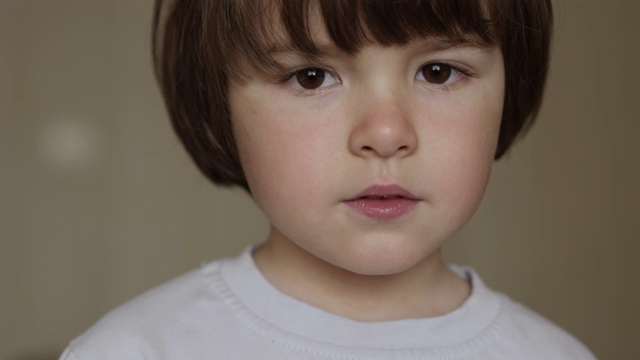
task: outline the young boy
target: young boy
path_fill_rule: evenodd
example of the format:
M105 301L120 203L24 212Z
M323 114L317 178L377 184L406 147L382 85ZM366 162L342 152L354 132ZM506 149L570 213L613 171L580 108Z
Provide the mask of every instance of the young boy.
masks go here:
M440 249L473 215L485 190L493 160L502 156L522 129L529 125L539 108L547 70L552 16L549 1L486 0L376 1L359 0L181 1L156 5L154 39L156 68L174 128L198 166L214 183L245 187L272 224L266 241L235 258L213 262L147 293L112 312L70 345L62 359L594 359L587 349L568 334L526 308L487 288L472 269L444 265Z

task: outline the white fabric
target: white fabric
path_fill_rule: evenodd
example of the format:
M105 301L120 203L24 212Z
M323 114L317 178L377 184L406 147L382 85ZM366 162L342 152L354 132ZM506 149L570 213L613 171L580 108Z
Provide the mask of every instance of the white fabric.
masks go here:
M152 360L271 359L440 359L505 359L512 360L545 359L596 359L587 349L570 335L543 318L506 297L487 288L472 269L452 268L472 283L472 296L458 309L441 317L383 322L360 322L340 317L298 301L279 292L264 279L254 263L249 249L237 258L213 262L146 293L111 312L81 336L72 341L60 360Z

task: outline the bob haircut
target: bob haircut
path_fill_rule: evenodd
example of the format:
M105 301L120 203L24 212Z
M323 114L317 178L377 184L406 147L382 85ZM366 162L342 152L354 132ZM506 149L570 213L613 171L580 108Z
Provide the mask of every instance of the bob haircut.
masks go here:
M505 70L505 99L495 159L500 158L509 148L519 134L530 127L539 110L548 69L550 40L553 20L550 0L235 0L156 0L153 23L153 54L155 70L174 129L188 152L202 172L213 182L220 185L238 185L249 191L236 148L227 100L227 91L230 84L246 79L244 63L261 72L277 71L278 65L269 54L269 47L284 41L300 52L312 58L320 53L310 31L310 15L319 13L330 38L338 48L348 54L354 54L366 44L401 45L419 37L442 37L452 41L502 49Z

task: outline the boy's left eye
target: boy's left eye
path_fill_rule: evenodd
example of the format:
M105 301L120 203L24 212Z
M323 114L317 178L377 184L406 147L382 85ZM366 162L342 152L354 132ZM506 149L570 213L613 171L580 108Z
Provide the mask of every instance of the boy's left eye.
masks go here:
M416 77L418 80L425 81L431 84L439 85L443 85L456 80L461 75L460 71L451 65L445 63L439 62L434 63L429 63L425 65L417 72Z

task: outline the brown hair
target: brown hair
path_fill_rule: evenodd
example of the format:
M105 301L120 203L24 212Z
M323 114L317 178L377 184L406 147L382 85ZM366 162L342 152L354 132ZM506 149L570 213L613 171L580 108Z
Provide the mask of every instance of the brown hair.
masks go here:
M269 54L268 47L275 36L273 20L280 20L283 34L293 47L312 56L318 54L309 26L310 7L317 3L330 39L343 51L354 54L365 44L402 45L417 37L440 36L459 42L469 42L483 46L500 46L504 58L506 83L503 113L495 159L499 158L506 152L518 135L531 125L540 107L547 73L552 22L551 0L409 0L399 1L365 0L177 0L169 2L157 0L154 13L153 32L153 51L155 68L174 129L199 168L214 183L225 185L239 185L248 190L233 136L227 101L227 89L231 81L242 80L243 73L238 64L245 62L254 68L269 71L278 67Z

